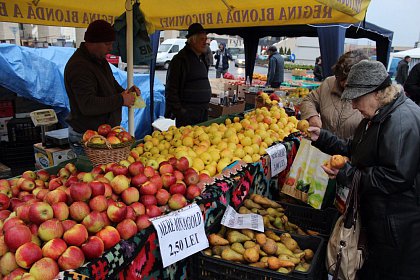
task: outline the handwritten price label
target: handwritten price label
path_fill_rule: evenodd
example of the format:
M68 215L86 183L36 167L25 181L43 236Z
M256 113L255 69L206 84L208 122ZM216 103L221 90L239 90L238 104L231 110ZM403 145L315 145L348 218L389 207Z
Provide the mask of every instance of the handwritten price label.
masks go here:
M221 224L226 226L226 227L238 229L250 229L262 232L264 231L263 219L261 215L255 214L240 214L235 211L235 209L228 205L222 218Z
M205 234L204 223L201 211L197 204L191 204L179 210L170 213L166 215L150 219L157 232L159 243L160 252L162 257L163 267L166 267L195 253L209 247L208 239Z
M282 171L286 169L287 165L287 152L285 147L283 144L279 143L266 149L267 154L270 156L271 164L271 176L273 177L280 173Z

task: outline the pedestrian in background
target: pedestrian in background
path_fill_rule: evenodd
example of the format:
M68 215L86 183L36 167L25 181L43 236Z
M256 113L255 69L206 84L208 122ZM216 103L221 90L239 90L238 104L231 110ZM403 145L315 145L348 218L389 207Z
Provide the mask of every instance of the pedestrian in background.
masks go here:
M314 80L317 81L323 81L324 79L323 75L322 62L321 56L320 56L316 58L315 64L313 72L314 76Z
M269 86L273 88L278 88L284 80L284 61L283 57L279 54L276 47L274 46L270 46L267 52L269 56L269 62L266 87L267 86Z
M405 80L404 88L407 94L413 101L419 105L420 105L420 63L417 63L410 71L410 72L406 81Z
M216 60L215 69L216 67L216 78L224 77L223 76L224 74L228 72L229 66L229 61L233 59L231 54L230 53L226 48L226 44L223 42L219 44L219 50L217 50L216 54L214 57Z
M409 56L405 56L404 59L399 62L397 68L396 79L395 77L396 82L402 85L404 85L405 81L407 80L409 69L409 65L408 65L411 60L411 57Z

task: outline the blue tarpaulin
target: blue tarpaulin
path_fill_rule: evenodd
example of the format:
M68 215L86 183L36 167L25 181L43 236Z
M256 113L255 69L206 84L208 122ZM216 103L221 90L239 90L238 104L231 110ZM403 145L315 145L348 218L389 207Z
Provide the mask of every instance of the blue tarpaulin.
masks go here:
M70 110L69 103L64 84L64 68L68 60L75 51L75 48L60 47L34 48L22 47L10 44L0 44L0 85L6 88L20 96L43 104L52 106L61 120L63 120ZM147 105L144 109L135 110L135 135L136 139L141 139L146 135L151 133L150 94L150 78L149 74L134 74L134 84L140 88L142 97ZM156 77L154 80L154 113L155 119L164 114L165 106L164 86ZM114 76L122 87L126 89L127 81L127 73L111 65ZM126 107L123 107L122 121L121 125L128 130L128 111Z

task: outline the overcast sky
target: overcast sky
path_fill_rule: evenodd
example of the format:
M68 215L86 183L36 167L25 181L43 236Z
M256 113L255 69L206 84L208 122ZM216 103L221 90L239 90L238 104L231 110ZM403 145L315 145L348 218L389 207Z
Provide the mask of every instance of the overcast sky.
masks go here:
M393 41L392 45L397 46L414 47L414 43L420 40L420 0L371 0L366 17L367 21L379 26L390 30L394 32Z

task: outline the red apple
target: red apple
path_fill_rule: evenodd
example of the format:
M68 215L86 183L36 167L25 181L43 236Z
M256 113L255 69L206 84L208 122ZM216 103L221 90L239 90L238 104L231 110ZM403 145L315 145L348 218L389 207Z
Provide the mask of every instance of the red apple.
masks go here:
M64 232L65 232L71 228L75 225L77 224L77 222L73 220L66 220L62 221L62 224Z
M202 182L206 183L212 180L210 176L208 174L204 173L200 173L199 176L199 182L202 183Z
M72 203L69 208L70 217L74 220L79 222L83 220L90 212L90 209L87 203L86 202L78 201Z
M178 182L170 186L169 191L171 195L176 194L180 194L185 195L186 191L186 185L184 183Z
M161 215L162 213L161 209L158 206L154 205L150 205L146 206L146 214L151 218L156 217Z
M4 240L4 236L2 234L0 237L0 259L6 252L10 251L9 250Z
M70 171L63 167L64 168L60 168L58 174L59 177L63 180L65 180L70 177L71 174Z
M72 174L75 174L77 171L77 169L74 163L72 162L67 163L64 167L66 169Z
M121 142L121 140L116 136L110 135L112 136L108 136L107 139L110 144L120 144Z
M23 204L24 204L26 203L21 200L21 199L14 197L12 197L10 201L10 206L13 211L19 206Z
M162 175L166 173L170 173L172 174L174 170L173 166L168 162L169 163L165 163L161 165L160 165L159 169L159 173Z
M131 206L127 206L127 210L125 219L130 219L134 221L135 220L137 215L136 214Z
M163 186L163 182L161 176L158 174L156 174L150 178L149 181L155 184L157 188L157 189L161 189Z
M83 220L82 223L86 228L89 233L95 233L102 229L105 225L105 223L102 216L100 212L94 211L93 211L87 215Z
M82 244L81 248L86 258L90 260L91 259L99 258L103 253L104 251L104 245L103 240L96 236L90 236L87 241L83 244Z
M62 180L58 176L58 178L51 179L48 184L48 188L50 191L54 190L63 184Z
M105 250L107 250L116 245L120 240L121 239L119 234L118 230L111 226L107 226L95 234L97 235L96 236L100 238L103 241Z
M0 213L0 221L3 221L10 216L11 212L10 210L1 210Z
M39 190L36 194L36 198L40 200L44 200L45 197L48 192L49 194L49 190L47 189L43 189ZM35 190L33 192L35 195ZM66 194L66 198L67 200L67 196Z
M32 194L31 193L23 195L23 193L28 193L23 191L20 193L22 194L21 198L23 202L33 201L35 198L36 197Z
M146 166L144 169L144 174L149 178L150 178L155 175L155 171L153 167L149 166Z
M132 140L132 136L127 132L125 131L121 131L123 132L118 133L118 138L123 142L127 142Z
M30 181L34 181L37 177L36 173L34 171L28 170L29 171L25 171L23 172L21 177L27 179L32 180Z
M40 224L45 221L53 218L53 210L51 206L48 203L44 202L36 202L31 205L31 206L29 210L29 217L30 221L36 224Z
M89 185L89 184L82 182L76 182L78 183L73 183L70 187L70 194L73 201L88 201L90 198L92 194L92 191Z
M168 162L175 168L176 168L177 158L176 157L172 157L168 159Z
M89 185L92 191L92 197L94 197L100 195L104 195L105 193L105 185L101 182L97 181L93 181L89 183Z
M174 174L172 173L166 173L161 176L162 180L162 182L163 186L167 188L173 184L175 184L176 180L177 180Z
M162 189L158 190L155 196L157 201L157 205L163 206L161 205L166 205L170 197L170 193L165 189Z
M79 182L79 178L78 180L77 175L71 175L66 181L64 184L64 186L68 188L69 187L74 183Z
M96 166L92 169L91 173L97 175L104 174L104 168L103 170L100 166Z
M36 186L33 180L29 179L24 179L20 184L19 186L21 190L26 191L32 191Z
M134 161L136 162L131 163L129 167L128 168L129 174L133 177L139 174L143 174L144 170L144 166L142 162L138 161Z
M42 189L47 188L46 186L46 182L44 182L44 181L40 179L36 179L34 182L37 188L41 188Z
M128 168L124 166L117 164L118 165L114 165L112 171L114 175L114 176L121 175L127 176L128 174Z
M27 242L19 247L16 251L15 255L16 263L21 267L25 269L29 269L32 265L34 263L40 259L42 258L42 251L40 247L34 243L32 242Z
M46 221L41 224L38 229L38 235L43 241L47 241L51 240L55 238L61 238L63 235L64 231L63 227L61 223L58 219L54 219L48 220Z
M52 191L50 191L45 195L44 200L46 202L51 205L52 205L59 202L65 202L67 201L67 197L66 192L60 189L56 189Z
M9 182L5 179L0 179L0 193L7 195L8 197L12 197L12 191L10 185L9 187Z
M107 209L107 213L108 217L112 222L117 223L123 220L126 216L127 209L126 208L127 206L122 202L117 202L114 204L109 205Z
M190 168L184 173L184 182L188 185L194 184L198 184L199 180L199 176L197 172L194 169Z
M59 272L59 268L58 265L55 260L54 260L50 258L46 257L41 259L34 263L30 269L30 275L31 275L36 279L41 279L50 280L55 279Z
M92 130L86 130L82 137L82 141L85 142L89 141L90 138L95 135L99 135L98 134L96 131Z
M168 202L168 206L173 210L177 210L182 208L186 206L187 205L187 201L185 197L181 194L177 193L172 195Z
M186 193L186 197L188 200L192 200L196 197L200 195L201 195L201 189L196 185L192 184L187 187Z
M85 260L83 252L81 249L75 246L69 246L64 252L58 259L58 266L59 266L61 270L66 270L80 268L78 267L82 266Z
M138 231L140 231L144 229L149 227L151 224L151 222L149 220L149 216L148 216L145 214L137 217L136 222L137 227Z
M129 219L126 219L118 223L117 227L116 227L122 239L126 240L134 236L137 232L137 226L135 222L133 220Z
M46 170L42 169L38 171L37 172L37 178L45 182L46 182L50 179L50 175Z
M59 238L55 238L45 243L42 248L42 253L44 257L46 257L50 258L56 261L67 248L67 244L66 243L63 239Z
M183 174L181 171L175 170L174 172L174 176L175 176L177 181L180 180L182 181L184 179L184 175Z
M18 225L25 225L24 221L17 217L11 217L4 221L3 228L3 232L5 232L10 229Z
M97 131L98 129L98 134L103 136L106 137L107 137L108 133L111 132L112 128L109 124L102 124L98 127Z
M135 202L130 205L130 206L134 211L137 217L139 215L145 214L145 207L142 203L138 202Z
M66 231L64 232L63 239L68 245L80 246L87 240L88 236L88 232L85 226L81 224L77 224L72 227Z
M17 225L9 229L4 232L4 240L6 244L11 252L15 252L20 246L26 243L31 241L32 237L32 235L30 229L25 225Z
M131 186L139 188L137 187L139 187L144 183L148 181L148 177L145 175L141 173L142 174L135 175L135 176L131 178Z
M10 204L10 199L6 194L0 193L0 210L5 210L9 208Z
M108 208L108 204L107 199L104 195L100 195L93 197L89 202L89 206L91 210L100 212L104 211Z
M102 211L104 212L101 212L102 217L105 224L105 226L110 226L112 223L108 217L108 216L106 211Z
M187 158L186 157L182 157L180 158L179 158L176 164L176 168L180 171L182 172L187 170L189 167L189 162Z
M157 204L157 200L155 196L153 195L143 195L141 196L140 197L139 202L143 204L146 208L149 205L155 205Z
M130 187L128 189L124 190L121 194L121 198L123 202L127 205L130 205L135 202L138 202L140 196L138 188Z
M120 194L130 186L130 181L126 176L122 175L117 175L111 182L111 186L113 190L114 193L119 194Z
M68 219L69 215L69 208L65 202L58 202L53 204L52 203L53 214L54 218L58 219L59 221L63 221Z
M148 181L149 182L145 182L139 189L140 194L143 195L155 195L158 190L158 188L154 182Z
M106 198L112 197L111 196L113 192L111 185L108 183L104 183L105 190L104 194Z

